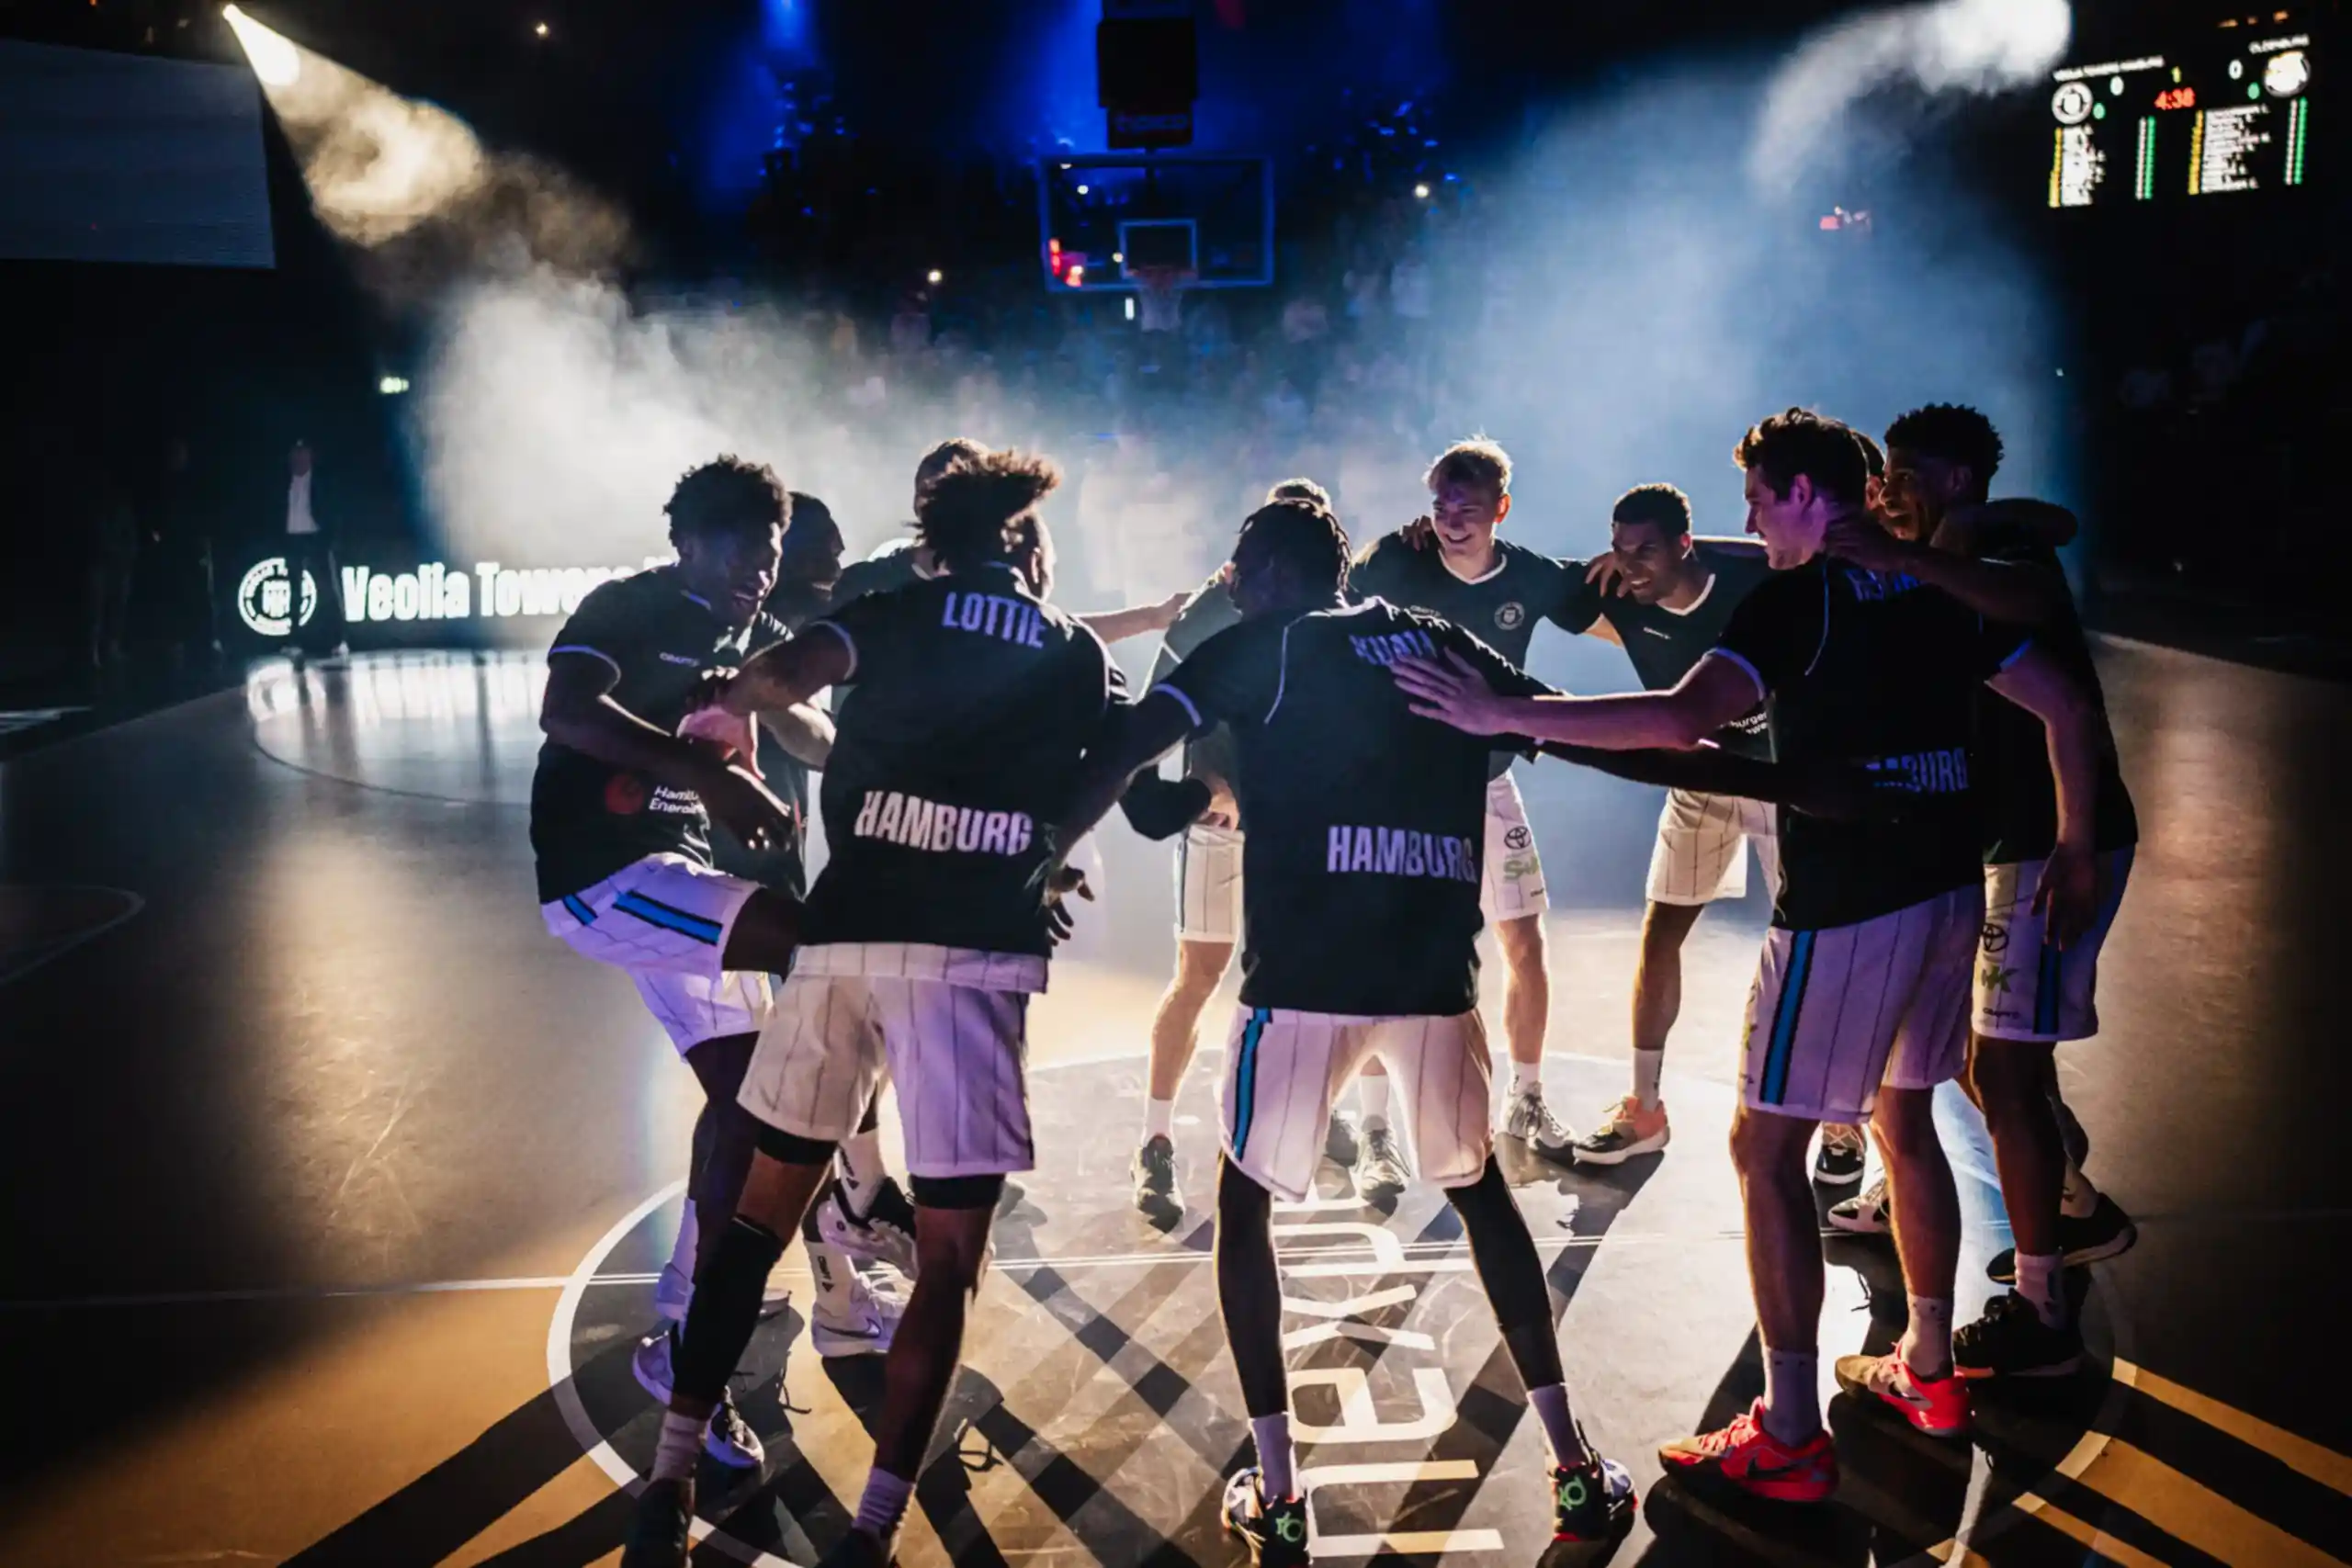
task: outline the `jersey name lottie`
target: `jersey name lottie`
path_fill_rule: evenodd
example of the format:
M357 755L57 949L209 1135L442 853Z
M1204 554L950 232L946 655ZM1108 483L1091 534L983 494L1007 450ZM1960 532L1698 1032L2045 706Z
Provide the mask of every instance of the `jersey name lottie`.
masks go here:
M1349 637L1352 650L1358 658L1374 665L1387 667L1408 659L1419 659L1435 661L1438 655L1434 641L1424 632L1410 630L1391 634Z
M1014 597L970 592L949 592L945 596L941 625L947 628L996 637L1010 642L1032 648L1044 648L1044 624L1037 606Z
M856 835L932 852L976 852L1017 855L1028 851L1034 836L1033 819L1025 813L996 811L936 803L897 792L868 790L853 827Z
M1913 793L1935 795L1965 793L1970 787L1967 752L1963 747L1873 759L1863 763L1864 769L1877 776L1878 785Z
M1431 877L1476 884L1480 880L1477 846L1467 839L1387 828L1341 825L1328 829L1327 874L1370 873L1382 874Z

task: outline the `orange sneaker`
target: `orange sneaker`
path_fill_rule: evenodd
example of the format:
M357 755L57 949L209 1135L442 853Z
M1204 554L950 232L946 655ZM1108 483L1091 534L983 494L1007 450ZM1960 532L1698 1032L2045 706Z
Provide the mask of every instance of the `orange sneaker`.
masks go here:
M1825 1501L1834 1494L1839 1482L1836 1450L1826 1430L1793 1449L1774 1438L1761 1425L1763 1402L1759 1397L1748 1411L1735 1417L1726 1427L1662 1446L1658 1454L1668 1470L1688 1474L1710 1470L1753 1495L1774 1501L1805 1503Z
M1964 1437L1970 1427L1970 1398L1967 1382L1951 1370L1940 1379L1925 1379L1915 1373L1896 1349L1883 1356L1854 1355L1838 1359L1835 1369L1838 1382L1846 1392L1860 1396L1873 1396L1901 1414L1913 1427L1932 1437L1948 1438Z

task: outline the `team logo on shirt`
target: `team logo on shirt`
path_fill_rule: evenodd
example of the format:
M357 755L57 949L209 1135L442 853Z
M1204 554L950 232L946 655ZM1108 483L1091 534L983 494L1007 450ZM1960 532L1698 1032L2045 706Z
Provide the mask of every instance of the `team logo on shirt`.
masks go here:
M1518 602L1507 602L1498 608L1495 615L1495 624L1503 630L1512 630L1521 625L1525 617L1525 607Z
M930 852L976 852L1017 855L1030 849L1035 829L1030 815L937 803L897 792L868 790L854 825L854 834Z
M648 801L645 781L633 773L615 773L607 778L603 791L605 808L611 815L634 816L645 810Z

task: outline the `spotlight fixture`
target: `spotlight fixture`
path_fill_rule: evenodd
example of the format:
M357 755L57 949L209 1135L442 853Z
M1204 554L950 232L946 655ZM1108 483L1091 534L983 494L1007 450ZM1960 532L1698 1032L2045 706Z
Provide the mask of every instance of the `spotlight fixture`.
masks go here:
M944 275L940 269L934 268L929 271L926 276L928 284L937 285L943 282Z
M1425 183L1418 183L1414 187L1413 194L1417 199L1428 199L1430 194L1430 187Z

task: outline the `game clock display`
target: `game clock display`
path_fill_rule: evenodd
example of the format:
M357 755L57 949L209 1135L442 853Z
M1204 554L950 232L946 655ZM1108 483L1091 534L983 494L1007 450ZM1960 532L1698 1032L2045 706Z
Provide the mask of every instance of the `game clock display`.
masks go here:
M2049 101L2052 137L2047 199L2052 209L2104 208L2302 186L2305 183L2313 64L2312 39L2304 34L2265 35L2233 32L2186 59L2157 55L2070 66L2054 73Z

